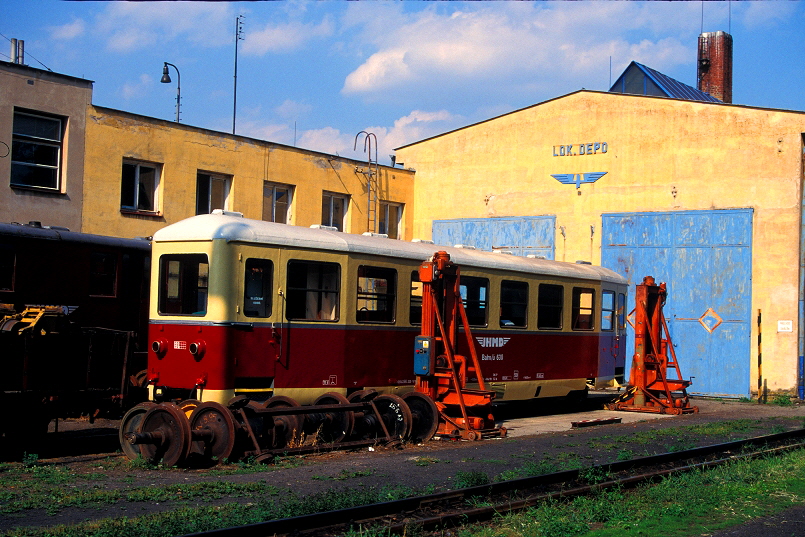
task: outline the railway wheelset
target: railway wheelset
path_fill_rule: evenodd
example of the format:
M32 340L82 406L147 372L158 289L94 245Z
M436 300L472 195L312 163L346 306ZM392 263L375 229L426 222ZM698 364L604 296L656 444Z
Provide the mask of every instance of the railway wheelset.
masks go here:
M134 459L139 456L152 463L161 463L166 466L210 466L220 461L250 459L260 462L267 461L278 455L355 448L373 445L391 445L404 442L423 442L433 437L439 424L440 414L434 401L427 395L414 391L402 395L380 394L372 390L360 390L347 397L337 392L326 393L317 398L313 405L302 406L288 396L275 396L261 403L239 395L225 405L211 401L186 400L177 403L167 402L160 403L144 402L132 408L123 418L120 429L121 447L128 458Z

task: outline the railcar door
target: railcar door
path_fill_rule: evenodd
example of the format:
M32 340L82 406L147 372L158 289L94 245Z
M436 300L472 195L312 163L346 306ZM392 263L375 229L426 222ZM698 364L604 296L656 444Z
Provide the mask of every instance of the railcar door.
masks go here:
M278 302L275 290L277 277L278 253L275 249L243 246L238 253L238 286L232 291L238 295L236 320L232 324L231 344L230 348L235 364L235 389L237 393L248 394L258 399L263 392L267 397L273 388L277 360L281 353L281 335L276 326L283 306Z

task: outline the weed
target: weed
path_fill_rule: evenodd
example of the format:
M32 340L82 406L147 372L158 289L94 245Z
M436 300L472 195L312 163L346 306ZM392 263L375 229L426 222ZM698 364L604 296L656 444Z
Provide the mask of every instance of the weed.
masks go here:
M750 403L752 402L751 398L745 397L747 396L743 396L738 399L738 402L745 403Z
M349 479L354 478L363 477L367 477L373 475L374 470L370 469L361 471L362 470L351 471L345 470L347 469L342 469L339 473L333 476L314 475L311 479L320 480L333 480L340 481Z
M628 449L622 449L618 451L617 456L617 460L620 461L624 461L634 459L635 455L633 451Z
M22 462L23 467L28 468L36 467L39 463L39 458L38 454L25 452L23 455Z
M772 401L772 404L783 407L793 406L793 403L789 395L781 394L775 396Z
M415 464L418 466L430 466L428 465L439 463L440 461L439 459L431 457L426 457L417 457L413 459Z
M772 426L770 433L773 434L778 434L783 433L787 431L787 428L781 425L777 424Z
M484 485L491 483L489 477L486 473L479 471L460 471L455 474L453 485L454 484L455 488L466 488Z
M591 467L579 471L579 478L580 480L589 484L598 484L610 480L611 476L601 468L597 467Z

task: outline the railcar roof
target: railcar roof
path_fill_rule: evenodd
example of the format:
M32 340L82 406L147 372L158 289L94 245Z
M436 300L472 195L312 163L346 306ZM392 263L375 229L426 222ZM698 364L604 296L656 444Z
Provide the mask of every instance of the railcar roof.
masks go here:
M71 231L61 228L40 227L14 223L0 223L0 237L12 237L26 239L51 240L55 241L72 242L117 248L128 248L146 251L150 250L150 242L145 239L136 239L105 236Z
M494 269L605 281L627 285L627 280L613 271L599 266L569 263L425 243L396 240L382 237L358 235L323 229L316 229L248 219L227 214L209 214L195 216L168 226L156 232L153 238L154 243L221 240L248 243L365 254L401 259L408 259L420 262L429 259L436 251L443 250L449 253L452 261L461 266Z

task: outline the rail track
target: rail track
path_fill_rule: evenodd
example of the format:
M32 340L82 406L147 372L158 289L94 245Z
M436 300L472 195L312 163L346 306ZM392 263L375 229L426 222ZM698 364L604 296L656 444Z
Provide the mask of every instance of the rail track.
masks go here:
M550 499L570 498L613 487L627 488L675 474L722 465L732 461L779 454L792 450L805 448L805 428L797 430L630 460L512 480L370 505L270 521L194 534L207 537L222 535L237 537L262 537L288 535L303 536L323 536L338 535L352 527L382 526L389 534L403 534L407 528L415 527L427 530L441 529L490 520L496 515L520 511Z

